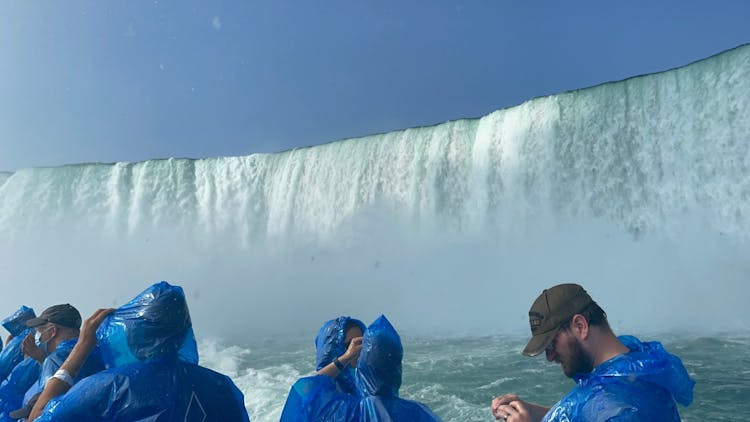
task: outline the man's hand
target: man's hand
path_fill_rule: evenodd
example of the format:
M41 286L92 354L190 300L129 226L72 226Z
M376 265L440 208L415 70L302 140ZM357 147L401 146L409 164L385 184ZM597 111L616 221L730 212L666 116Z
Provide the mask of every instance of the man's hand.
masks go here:
M97 342L96 335L96 331L106 317L116 309L110 308L106 309L98 309L88 318L83 323L80 332L78 342L81 346L79 347L85 350L92 350L95 346Z
M345 364L350 364L358 358L362 348L363 337L356 337L351 340L348 348L340 358L339 356L339 361Z
M43 363L47 355L46 352L36 345L34 332L33 331L24 338L22 345L22 352L27 356L32 358L41 364Z
M492 401L491 410L494 417L499 420L504 420L507 422L540 422L549 409L545 407L523 401L516 394L507 394L496 398Z

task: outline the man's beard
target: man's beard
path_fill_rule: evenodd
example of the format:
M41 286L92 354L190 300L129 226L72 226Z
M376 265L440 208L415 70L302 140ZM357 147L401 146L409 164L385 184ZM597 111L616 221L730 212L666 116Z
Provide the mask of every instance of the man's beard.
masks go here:
M593 361L589 355L583 349L577 338L570 345L571 356L563 363L562 368L565 375L570 378L579 373L590 373L593 369Z

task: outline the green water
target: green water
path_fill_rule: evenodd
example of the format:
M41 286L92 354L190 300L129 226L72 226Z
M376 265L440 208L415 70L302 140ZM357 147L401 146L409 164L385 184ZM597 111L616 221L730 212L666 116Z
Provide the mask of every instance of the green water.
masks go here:
M563 375L559 365L548 363L544 357L530 358L518 354L525 343L521 338L464 338L460 339L430 340L414 339L410 342L404 369L405 385L402 391L403 395L423 401L447 420L463 421L476 420L489 420L489 403L494 396L511 392L519 394L523 399L551 406L573 386L573 382ZM644 340L660 340L670 352L681 357L690 375L696 382L693 404L687 408L679 406L680 413L684 421L750 421L750 410L747 405L750 395L750 337L717 337L642 336Z
M573 386L573 382L562 374L559 365L549 363L542 357L530 358L519 355L525 341L524 337L402 337L405 353L401 397L423 402L446 421L492 421L489 409L491 398L511 391L530 401L551 406ZM678 406L683 421L750 421L750 335L727 335L708 337L681 335L649 335L633 333L645 341L660 340L669 351L682 359L690 375L696 382L693 404L687 408ZM299 377L313 372L314 350L310 339L280 340L276 339L258 343L246 348L201 344L203 363L229 374L244 392L249 413L254 421L273 421L278 419L290 386Z

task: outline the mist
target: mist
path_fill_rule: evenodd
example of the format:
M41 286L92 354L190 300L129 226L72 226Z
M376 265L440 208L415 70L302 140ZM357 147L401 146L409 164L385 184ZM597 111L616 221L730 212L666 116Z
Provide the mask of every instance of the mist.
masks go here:
M547 220L519 233L465 235L438 233L419 233L405 221L368 211L327 242L311 242L291 236L283 242L265 242L246 249L221 238L205 239L174 231L154 231L120 239L105 238L94 233L72 233L63 227L1 249L4 293L0 303L7 313L24 303L39 311L52 304L70 302L86 315L99 307L120 306L153 282L164 280L184 287L198 336L221 337L243 345L268 336L312 336L322 321L338 315L352 315L368 322L383 312L405 333L418 335L503 334L526 334L528 307L541 290L561 282L580 282L607 312L614 328L640 333L673 330L698 334L725 331L746 331L750 326L750 314L743 302L750 292L746 280L750 264L750 250L746 243L702 230L700 225L689 226L681 236L648 235L638 240L614 225L595 221L574 221L553 226Z
M342 141L283 153L196 160L174 159L135 163L89 164L18 170L0 183L0 307L7 315L24 303L40 312L51 304L71 302L86 315L98 307L121 305L152 283L162 280L185 287L197 334L246 343L268 336L312 335L323 321L344 313L369 322L383 312L402 332L432 335L526 333L528 307L544 288L563 282L580 282L607 312L615 329L636 332L673 330L699 332L749 330L750 314L742 300L748 297L750 206L750 99L737 93L750 92L750 46L744 46L679 69L534 100L484 117Z

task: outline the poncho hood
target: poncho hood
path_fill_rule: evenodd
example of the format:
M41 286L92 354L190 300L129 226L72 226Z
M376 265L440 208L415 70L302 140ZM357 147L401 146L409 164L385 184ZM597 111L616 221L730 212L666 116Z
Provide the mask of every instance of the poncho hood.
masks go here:
M357 385L360 392L364 397L371 396L397 396L402 382L402 366L403 350L400 337L385 316L381 315L365 331L363 339L363 345L357 366Z
M18 336L29 327L24 324L29 320L36 317L35 313L33 309L22 305L17 311L2 320L3 327L14 336Z
M198 364L197 346L193 332L189 311L182 288L163 281L149 287L129 302L118 308L105 319L97 331L98 342L106 367L113 367L143 360L174 356L185 362Z
M574 378L579 385L584 386L602 379L611 378L611 379L622 378L632 381L638 380L656 385L670 392L676 401L684 406L691 404L693 397L693 388L695 383L689 376L680 359L666 351L661 342L642 342L634 336L619 336L619 340L630 349L629 353L617 356L609 361L600 365L588 374L577 374Z

